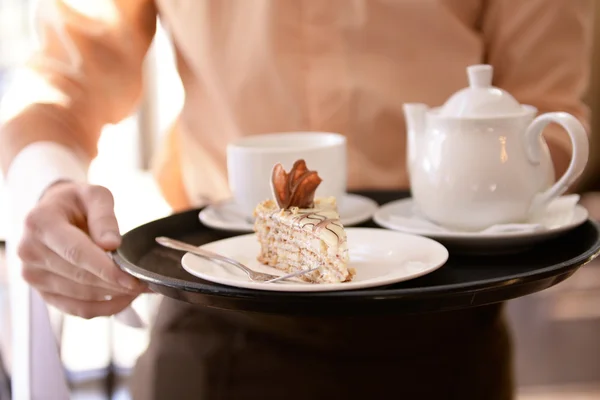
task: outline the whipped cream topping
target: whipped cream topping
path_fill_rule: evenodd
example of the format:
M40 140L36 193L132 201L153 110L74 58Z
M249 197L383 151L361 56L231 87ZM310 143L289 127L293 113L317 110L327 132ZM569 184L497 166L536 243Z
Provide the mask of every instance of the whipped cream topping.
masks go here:
M339 216L333 205L323 205L323 207L318 207L319 203L318 201L315 208L302 209L295 207L280 212L283 217L291 218L294 223L298 225L301 229L312 232L319 236L328 246L336 248L345 241L345 232L339 218Z

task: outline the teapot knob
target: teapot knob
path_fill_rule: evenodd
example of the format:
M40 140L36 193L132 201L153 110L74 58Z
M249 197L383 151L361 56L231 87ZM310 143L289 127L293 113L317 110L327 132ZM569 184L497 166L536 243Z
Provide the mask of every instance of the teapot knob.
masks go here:
M492 86L493 68L491 65L483 64L478 65L472 65L467 68L468 78L470 87L475 88L488 88Z

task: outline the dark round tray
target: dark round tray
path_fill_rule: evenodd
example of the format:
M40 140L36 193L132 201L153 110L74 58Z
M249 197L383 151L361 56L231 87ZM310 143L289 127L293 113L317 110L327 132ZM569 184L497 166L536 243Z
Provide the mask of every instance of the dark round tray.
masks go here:
M124 235L122 245L113 255L116 262L124 270L148 283L151 289L166 296L188 302L216 308L275 313L302 314L331 314L420 313L461 309L505 301L547 289L571 276L576 270L597 256L600 251L600 229L596 222L588 221L579 227L561 236L539 244L521 253L492 256L453 254L451 247L449 261L440 269L426 276L394 285L369 289L350 291L303 293L259 291L226 286L205 281L188 274L180 265L183 253L158 246L153 239L158 236L168 236L199 245L237 235L233 233L215 230L202 225L198 217L199 210L190 210L148 223L132 230ZM381 204L403 197L405 193L360 193L370 196ZM377 227L370 221L360 226Z

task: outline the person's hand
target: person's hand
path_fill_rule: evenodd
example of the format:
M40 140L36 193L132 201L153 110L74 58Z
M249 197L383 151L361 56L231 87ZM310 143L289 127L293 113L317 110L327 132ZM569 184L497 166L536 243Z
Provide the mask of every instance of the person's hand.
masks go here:
M113 197L107 189L102 187L68 182L59 182L48 188L36 206L26 218L23 236L18 248L18 254L23 264L22 277L33 287L37 289L46 302L67 313L85 318L113 315L127 307L146 287L133 277L121 271L114 263L106 252L117 248L121 240L115 215Z

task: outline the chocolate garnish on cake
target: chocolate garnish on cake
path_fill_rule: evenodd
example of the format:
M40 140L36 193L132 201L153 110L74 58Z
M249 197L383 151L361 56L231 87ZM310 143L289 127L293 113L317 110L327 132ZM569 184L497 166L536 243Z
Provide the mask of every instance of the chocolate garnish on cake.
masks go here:
M307 168L305 160L301 159L294 163L289 173L286 172L282 164L278 163L273 167L272 174L271 184L273 195L278 206L282 209L288 209L294 207L302 209L311 208L314 206L314 201L315 193L322 180L316 171L311 171Z
M254 229L261 247L258 259L261 263L289 272L294 272L315 267L319 270L300 276L303 280L319 283L335 283L351 281L355 272L347 266L349 258L346 233L340 220L335 197L315 198L316 191L322 181L317 172L309 170L304 160L300 159L295 162L288 174L280 163L273 167L271 177L272 198L259 203L254 211L255 219Z

